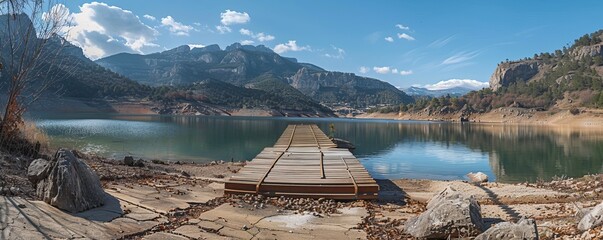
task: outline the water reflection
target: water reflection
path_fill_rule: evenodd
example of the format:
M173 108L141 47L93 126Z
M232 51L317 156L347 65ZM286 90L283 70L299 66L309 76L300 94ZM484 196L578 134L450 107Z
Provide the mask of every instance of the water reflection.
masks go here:
M358 147L354 152L375 178L408 178L461 179L468 171L482 171L502 182L535 181L539 179L549 179L556 175L581 176L585 174L602 172L603 162L603 131L590 129L553 128L530 126L513 126L482 124L435 123L404 121L334 119L215 117L131 116L116 115L52 116L36 121L51 137L54 146L72 146L118 158L128 154L148 158L205 161L216 159L229 160L250 160L265 147L272 145L289 123L316 123L328 135L330 122L335 125L335 136L352 141Z

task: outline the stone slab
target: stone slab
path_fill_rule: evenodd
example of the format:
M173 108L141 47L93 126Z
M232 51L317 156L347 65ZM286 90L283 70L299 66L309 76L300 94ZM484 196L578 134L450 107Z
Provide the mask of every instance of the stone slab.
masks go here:
M174 240L188 240L189 238L173 234L169 233L161 232L157 232L150 235L146 236L143 237L144 240L169 240L167 239Z

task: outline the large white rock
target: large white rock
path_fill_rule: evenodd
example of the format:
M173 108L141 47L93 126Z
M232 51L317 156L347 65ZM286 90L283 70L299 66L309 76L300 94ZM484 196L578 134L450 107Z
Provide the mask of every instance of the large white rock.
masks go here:
M513 240L535 240L539 239L538 235L537 226L534 219L524 219L522 218L519 222L515 223L505 222L497 224L493 226L483 233L477 236L474 240L494 240L498 239Z
M471 196L466 196L448 187L437 195L432 198L429 202L426 211L416 217L409 219L405 225L406 232L417 238L433 238L440 239L453 238L461 236L474 236L480 233L485 229L481 214L481 208L478 202Z
M599 226L603 225L603 203L601 203L596 206L589 212L587 214L583 216L578 225L578 229L581 231L586 231Z
M466 175L469 179L471 183L477 183L488 182L488 176L482 172L479 172L475 173L471 172Z
M98 176L93 172L87 164L75 157L71 151L65 149L61 149L57 151L53 160L47 162L39 159L33 162L28 169L28 178L34 183L36 190L36 195L45 202L60 209L74 213L104 205L105 193L101 186Z

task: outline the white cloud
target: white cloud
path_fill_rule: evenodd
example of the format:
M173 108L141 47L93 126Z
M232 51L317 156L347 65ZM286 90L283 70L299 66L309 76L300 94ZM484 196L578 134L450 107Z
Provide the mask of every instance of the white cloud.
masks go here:
M387 74L391 72L389 71L391 71L389 66L386 66L382 67L373 67L373 69L376 73L383 74Z
M438 39L429 44L428 47L433 48L440 48L446 45L452 40L453 40L455 36L450 36L450 37Z
M394 40L391 36L387 36L389 37L383 38L387 41L390 42L394 42Z
M267 34L266 34L262 32L255 34L250 30L248 29L242 28L238 31L243 35L249 36L261 42L270 41L275 39L275 37L271 35Z
M67 39L71 42L83 49L85 55L90 58L95 59L121 52L135 52L142 53L159 49L159 45L155 44L156 37L159 33L153 28L141 22L138 16L127 10L114 6L110 6L104 3L93 2L84 4L79 8L80 12L70 14L71 24L68 30Z
M369 68L365 66L361 66L359 69L359 72L364 74L369 72L370 70Z
M226 26L236 24L242 24L246 23L250 21L250 17L248 13L244 12L240 12L234 11L228 9L224 12L220 14L221 18L221 21L222 25Z
M226 26L219 25L217 26L216 27L216 28L221 34L228 33L232 31L231 28L230 28Z
M397 36L398 34L398 38L403 39L409 40L410 41L415 40L415 38L405 33L398 33Z
M410 70L399 70L399 69L388 66L379 67L375 66L374 68L373 66L373 71L380 74L395 74L408 75L412 74L412 71ZM367 68L366 70L368 70Z
M191 49L196 48L204 48L205 46L206 45L198 44L188 44L188 45Z
M250 30L243 28L242 28L238 31L243 35L251 36L253 34Z
M143 17L149 20L153 21L157 20L155 19L157 18L151 15L146 14L144 15L143 16Z
M444 60L442 63L444 65L456 64L460 63L465 62L474 58L478 56L480 52L476 51L470 52L463 52L465 51L454 54L453 56L452 56Z
M413 74L413 71L411 70L400 70L399 73L404 76Z
M279 44L274 47L274 51L279 54L284 53L288 51L301 51L310 50L310 46L298 46L295 40L291 40L284 44Z
M476 80L468 79L448 79L450 80L441 81L437 83L433 84L429 84L422 87L429 89L430 90L441 90L453 88L458 87L460 87L473 90L478 90L489 87L489 83L487 82L481 82Z
M255 35L255 38L261 42L270 41L275 39L275 37L271 35L262 33L259 33Z
M407 26L405 26L401 24L396 24L395 26L400 29L403 30L409 30L409 27Z
M239 43L241 43L241 45L253 45L255 42L251 40L243 40Z
M166 17L161 19L161 22L163 26L167 27L170 32L176 35L181 36L188 36L190 31L195 29L191 26L190 25L186 25L176 21L173 17L169 16Z
M339 48L333 45L331 45L331 46L336 53L332 54L333 53L327 53L323 55L326 57L338 59L343 59L345 56L345 50L341 48Z

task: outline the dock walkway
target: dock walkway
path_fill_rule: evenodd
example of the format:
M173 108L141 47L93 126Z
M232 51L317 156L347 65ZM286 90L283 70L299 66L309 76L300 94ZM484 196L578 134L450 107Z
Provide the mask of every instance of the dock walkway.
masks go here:
M273 147L266 148L235 175L225 182L225 194L245 194L250 193L271 196L279 196L302 197L339 199L376 199L379 186L366 170L348 149L336 148L335 144L315 125L289 125Z

